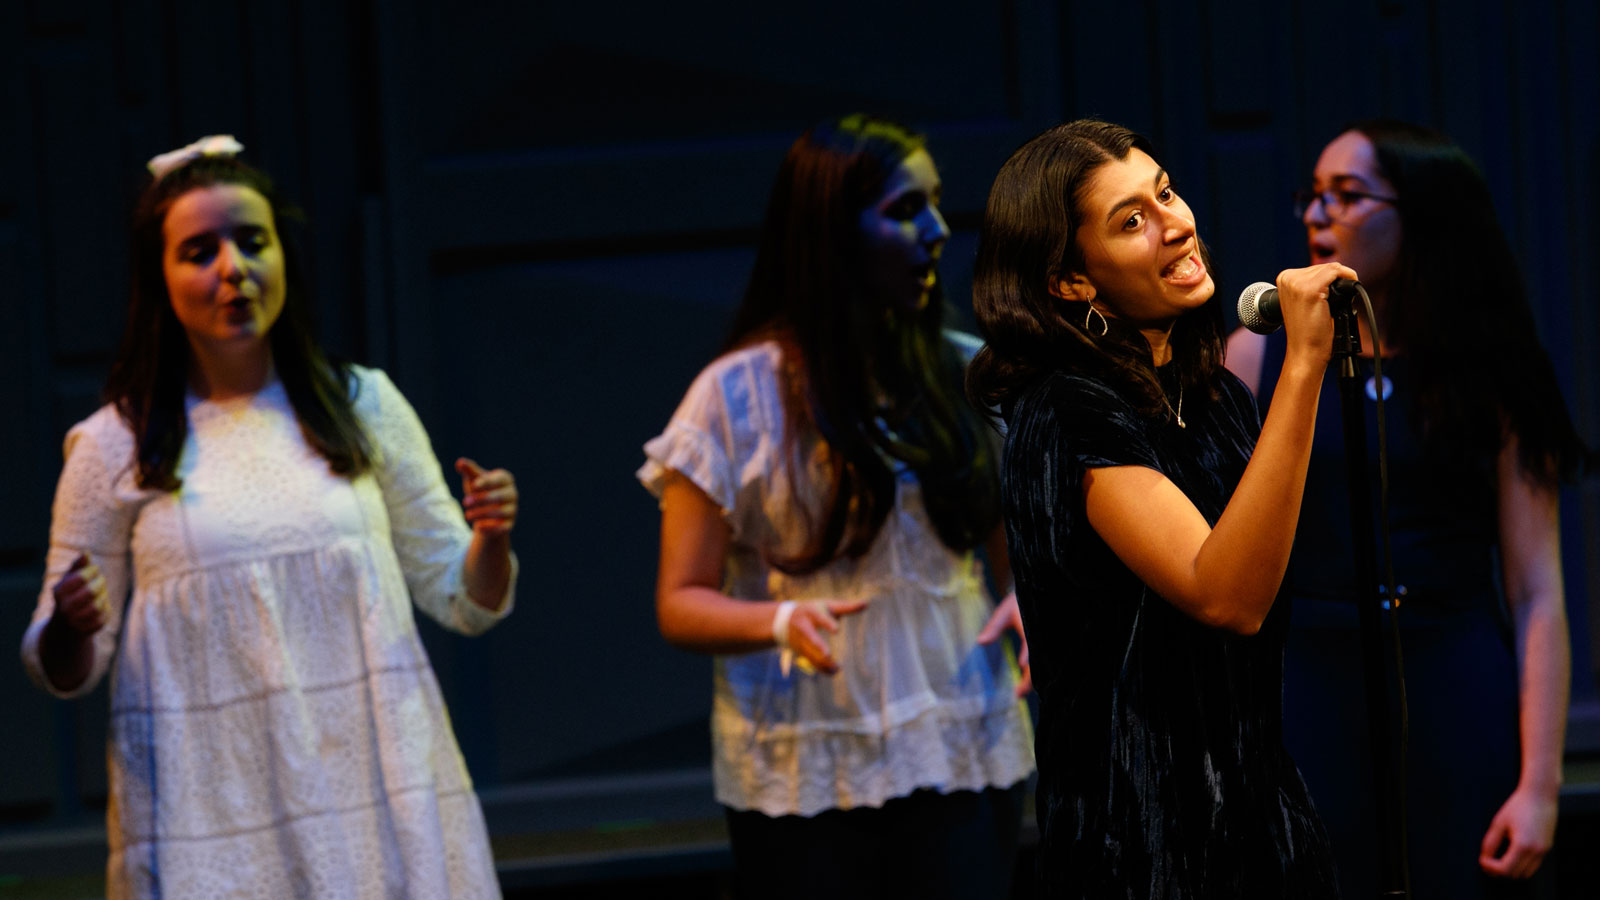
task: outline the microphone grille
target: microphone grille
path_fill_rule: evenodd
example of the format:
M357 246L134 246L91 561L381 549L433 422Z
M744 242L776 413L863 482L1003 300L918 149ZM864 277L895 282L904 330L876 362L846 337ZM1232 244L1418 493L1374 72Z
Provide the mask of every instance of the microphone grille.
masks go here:
M1276 288L1273 284L1265 282L1257 282L1251 284L1242 291L1237 306L1237 314L1241 325L1251 331L1260 334L1268 334L1277 329L1277 323L1268 322L1260 311L1260 300L1263 293Z

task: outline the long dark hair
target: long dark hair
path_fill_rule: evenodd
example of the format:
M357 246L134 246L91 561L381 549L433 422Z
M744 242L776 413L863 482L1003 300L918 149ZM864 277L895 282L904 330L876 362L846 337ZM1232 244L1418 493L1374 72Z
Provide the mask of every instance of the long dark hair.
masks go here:
M1525 474L1547 488L1575 475L1587 452L1565 406L1551 362L1540 341L1511 246L1497 219L1488 183L1472 159L1448 137L1432 128L1394 120L1376 119L1356 122L1340 130L1360 132L1373 144L1380 172L1394 188L1402 235L1396 271L1387 290L1382 323L1386 340L1409 357L1418 389L1415 415L1424 435L1425 450L1436 458L1493 472L1492 461L1512 435L1518 439L1518 464Z
M1139 330L1114 318L1106 319L1106 333L1100 335L1098 319L1090 332L1083 328L1089 304L1057 298L1049 288L1061 279L1085 271L1085 262L1076 238L1082 212L1081 203L1094 172L1107 162L1125 159L1134 148L1154 155L1149 140L1127 128L1087 118L1051 128L1023 145L1004 163L991 188L981 228L973 279L974 309L986 345L968 370L968 391L974 403L1005 411L1022 389L1050 371L1061 370L1098 378L1116 387L1135 407L1153 416L1169 414L1148 342ZM1179 381L1193 399L1212 396L1212 377L1221 364L1223 320L1220 306L1214 297L1200 307L1182 313L1168 337ZM1201 243L1202 258L1210 270L1209 256Z
M282 246L286 284L285 307L268 335L273 362L308 444L328 461L331 471L352 476L369 469L374 455L351 403L352 375L347 365L330 363L313 338L302 259L294 227L304 221L299 211L283 199L266 174L232 157L202 156L171 171L147 185L136 205L131 228L131 288L126 326L103 393L104 401L113 404L136 438L136 478L142 488L172 491L182 486L176 470L188 430L184 401L191 355L184 330L173 311L163 271L164 221L175 200L189 191L225 183L255 190L269 203Z
M885 457L901 460L917 474L927 512L941 541L956 551L970 549L991 534L999 519L997 466L981 420L961 392L963 360L942 334L943 296L937 285L926 306L915 312L895 308L866 292L859 215L878 199L900 164L925 144L921 136L894 122L858 114L819 124L794 141L780 167L770 195L757 258L725 350L770 338L779 341L785 363L781 373L790 461L804 436L819 436L828 446L829 483L819 525L813 524L808 545L794 557L769 559L776 568L793 573L811 572L841 555L859 557L867 551L893 505L897 481Z

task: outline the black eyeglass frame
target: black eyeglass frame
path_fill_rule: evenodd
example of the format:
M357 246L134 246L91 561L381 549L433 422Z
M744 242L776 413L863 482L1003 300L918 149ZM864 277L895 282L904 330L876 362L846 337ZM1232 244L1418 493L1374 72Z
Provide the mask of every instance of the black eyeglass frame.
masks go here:
M1329 188L1319 192L1306 189L1296 190L1292 195L1294 214L1297 219L1302 218L1313 202L1320 200L1330 218L1340 218L1354 204L1361 200L1369 199L1392 204L1398 203L1398 198L1385 196L1366 192L1335 188ZM1330 197L1338 202L1330 203ZM1335 207L1339 210L1337 214L1333 211Z

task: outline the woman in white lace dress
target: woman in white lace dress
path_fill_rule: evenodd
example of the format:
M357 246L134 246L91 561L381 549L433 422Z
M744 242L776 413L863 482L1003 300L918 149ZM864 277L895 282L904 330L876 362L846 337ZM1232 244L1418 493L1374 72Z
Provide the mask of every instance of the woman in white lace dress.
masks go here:
M235 159L239 145L219 136L157 158L134 220L130 316L101 409L70 430L54 507L45 586L23 645L24 663L41 686L62 697L80 696L112 673L108 886L109 897L435 898L499 896L483 818L418 635L410 604L458 632L481 633L510 611L516 573L508 539L518 504L511 474L457 461L465 486L465 516L451 498L426 434L412 409L381 371L329 363L312 339L297 255L278 230L290 213L263 174Z
M973 549L986 543L998 585L1009 581L999 515L996 440L962 393L963 371L977 340L941 329L944 310L935 264L950 233L938 211L940 177L919 136L883 120L854 115L813 128L793 144L774 183L757 260L726 350L697 377L662 435L648 442L640 479L661 501L663 525L656 612L662 632L674 645L716 655L712 720L715 791L727 814L741 897L1007 897L1021 812L1022 783L1033 770L1030 725L1013 660L998 636L1016 620L1014 597L994 607Z

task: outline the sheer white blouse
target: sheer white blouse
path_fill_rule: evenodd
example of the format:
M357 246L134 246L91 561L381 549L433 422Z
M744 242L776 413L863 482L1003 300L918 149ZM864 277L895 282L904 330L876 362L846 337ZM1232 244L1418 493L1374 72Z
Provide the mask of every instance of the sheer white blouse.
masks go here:
M718 801L735 809L808 816L832 808L874 807L924 787L944 792L1011 786L1033 771L1031 726L1025 707L1015 695L1015 663L1002 645L979 646L975 640L993 605L974 554L954 552L940 542L924 510L919 484L911 470L899 470L895 504L870 549L861 559L841 558L806 576L789 576L765 564L764 554L792 554L805 545L811 522L799 507L819 508L825 446L817 441L802 449L802 460L786 460L778 343L766 342L728 353L698 375L663 433L644 445L648 459L636 476L657 497L670 469L686 476L720 506L732 533L722 591L747 600L832 599L869 601L865 611L842 618L831 648L841 667L837 674L781 673L777 649L715 657L712 723L714 785Z

